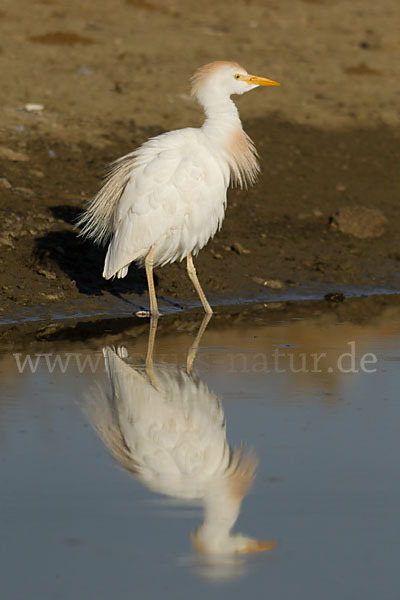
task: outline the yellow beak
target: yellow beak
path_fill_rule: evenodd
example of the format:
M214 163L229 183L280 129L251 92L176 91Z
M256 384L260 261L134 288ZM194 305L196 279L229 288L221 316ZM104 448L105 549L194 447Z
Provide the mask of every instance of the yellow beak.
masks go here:
M240 552L247 553L254 553L268 551L275 549L277 547L277 543L272 540L253 540Z
M281 84L271 79L266 78L254 75L240 75L240 80L245 81L250 84L262 86L280 86Z

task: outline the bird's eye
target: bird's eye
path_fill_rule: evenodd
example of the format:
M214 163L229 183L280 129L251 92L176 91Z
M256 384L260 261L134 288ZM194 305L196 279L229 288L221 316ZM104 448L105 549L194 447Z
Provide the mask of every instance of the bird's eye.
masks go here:
M235 73L234 78L238 80L239 78L240 80L240 75L238 74L236 74Z

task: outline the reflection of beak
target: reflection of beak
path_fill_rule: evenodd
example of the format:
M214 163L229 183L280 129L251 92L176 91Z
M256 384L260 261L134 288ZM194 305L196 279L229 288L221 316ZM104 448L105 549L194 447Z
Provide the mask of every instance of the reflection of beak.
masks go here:
M273 550L277 545L276 541L270 540L255 540L248 543L241 551L241 553L253 553Z
M266 78L254 75L240 75L240 79L247 82L248 83L253 85L266 86L280 86L281 84L271 79Z

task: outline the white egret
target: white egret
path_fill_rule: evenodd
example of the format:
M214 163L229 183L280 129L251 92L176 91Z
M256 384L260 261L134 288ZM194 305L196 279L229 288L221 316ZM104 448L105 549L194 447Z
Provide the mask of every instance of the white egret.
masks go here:
M153 364L152 355L156 325L150 331L146 369L127 364L127 350L121 346L117 352L108 347L103 350L109 385L96 390L87 396L89 415L93 425L108 449L121 466L154 492L187 501L201 501L204 506L204 523L190 535L196 553L215 556L258 552L274 549L274 541L254 539L241 534L232 534L231 530L239 515L241 504L253 481L257 460L253 452L245 452L243 448L232 449L227 441L224 412L217 396L197 376L169 363ZM203 326L192 347L198 345ZM188 364L193 362L194 356L189 353Z
M132 262L145 266L150 300L150 312L154 317L159 315L153 277L153 268L186 258L188 274L199 296L205 311L211 314L212 310L200 285L192 259L220 229L225 214L227 189L230 182L242 187L254 183L259 167L255 145L243 130L237 108L230 97L234 94L242 94L260 86L281 85L271 79L250 75L238 63L218 61L202 66L192 77L192 94L204 108L206 119L201 128L187 128L168 132L150 139L137 149L114 162L111 166L103 187L90 202L86 211L78 222L82 235L103 243L109 242L103 273L105 279L125 277Z

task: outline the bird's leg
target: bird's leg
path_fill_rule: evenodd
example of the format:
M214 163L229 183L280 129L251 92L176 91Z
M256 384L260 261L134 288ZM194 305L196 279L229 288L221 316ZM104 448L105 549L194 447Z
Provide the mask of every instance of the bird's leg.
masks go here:
M207 314L211 315L213 312L202 289L196 273L196 270L193 263L193 259L191 253L187 257L187 271L190 278L199 296L204 309Z
M153 246L148 253L145 259L145 267L147 279L149 295L150 305L150 312L151 316L158 317L160 314L158 310L157 300L155 292L154 282L153 275L153 261L155 246Z
M156 333L157 330L158 316L151 315L150 322L149 336L148 341L148 345L145 364L146 366L146 372L150 382L156 390L157 386L154 372L153 357Z
M199 346L201 339L212 316L212 314L208 313L204 315L204 316L198 332L194 341L190 348L189 348L187 357L186 366L187 373L190 375L192 370L193 365Z

